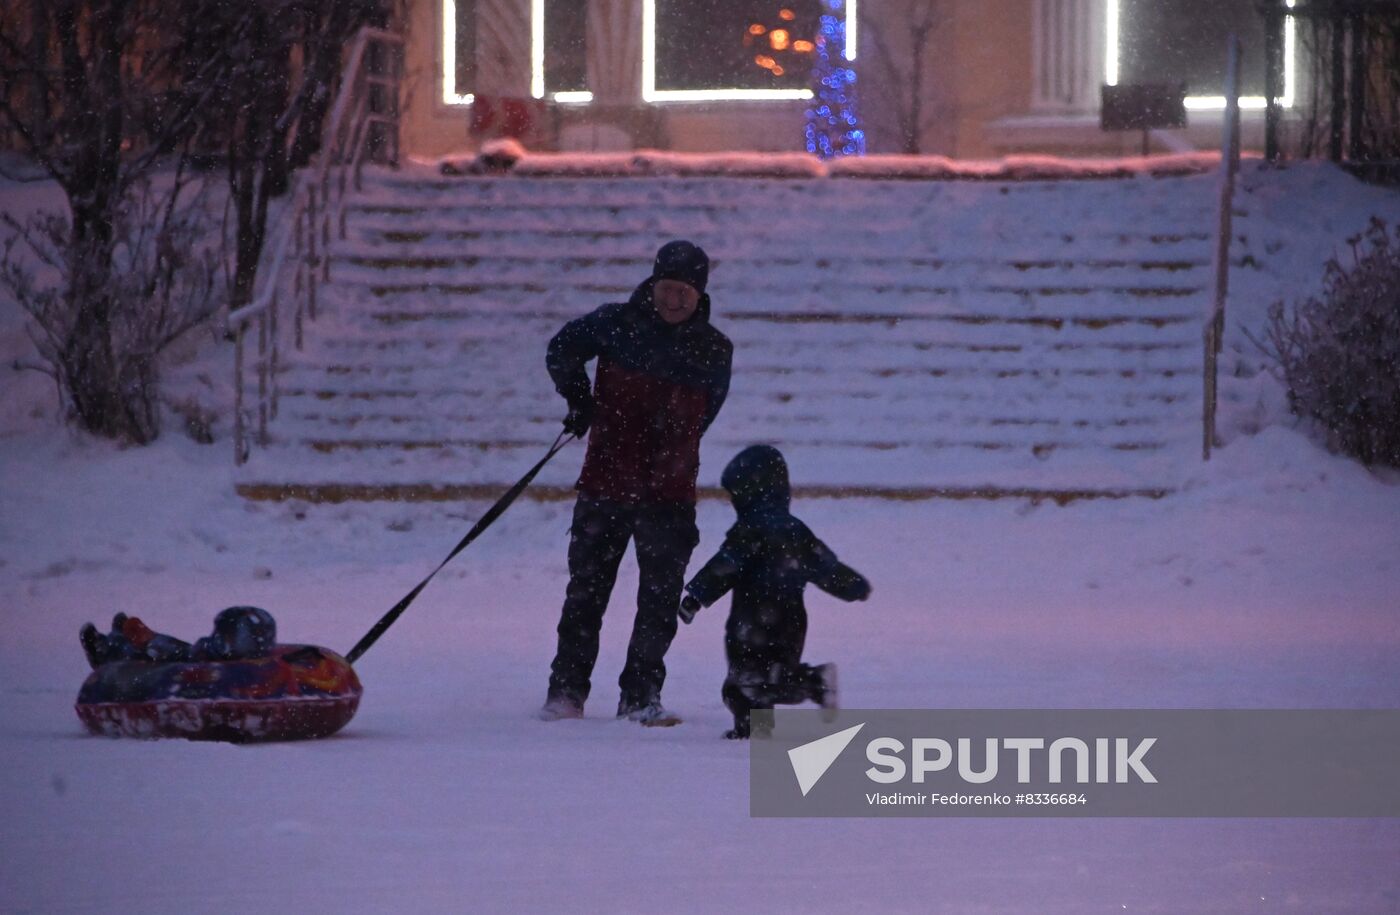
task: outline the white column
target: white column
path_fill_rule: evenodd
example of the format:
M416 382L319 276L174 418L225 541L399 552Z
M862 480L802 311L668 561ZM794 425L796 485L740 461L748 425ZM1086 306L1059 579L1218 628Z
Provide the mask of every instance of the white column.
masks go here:
M1033 59L1031 104L1034 111L1052 113L1089 113L1098 111L1103 80L1106 33L1107 0L1034 0L1032 41Z

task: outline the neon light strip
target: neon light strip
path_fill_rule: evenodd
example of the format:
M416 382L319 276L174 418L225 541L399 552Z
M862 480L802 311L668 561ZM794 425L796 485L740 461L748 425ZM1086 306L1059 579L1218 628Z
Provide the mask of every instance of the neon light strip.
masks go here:
M531 95L538 100L545 96L544 57L544 0L531 0Z
M1285 47L1284 52L1285 82L1284 93L1279 103L1286 108L1291 108L1294 102L1295 88L1295 65L1296 19L1289 15L1285 20ZM1296 0L1286 0L1287 7L1291 8L1296 6Z
M694 90L657 90L655 86L656 56L656 0L643 0L642 97L648 103L660 102L774 100L805 100L814 97L810 89L784 89L766 90L744 89ZM846 11L847 47L845 53L847 60L855 60L855 0L847 0Z
M731 101L754 100L799 99L812 99L812 91L805 89L771 90L722 89L720 90L667 90L653 91L650 97L644 95L644 100L649 102L666 101Z
M642 49L643 62L642 71L642 96L644 101L649 102L653 101L656 95L655 84L655 57L656 51L655 28L656 13L654 0L643 0Z
M1108 0L1106 29L1107 49L1105 65L1105 82L1111 86L1117 86L1119 78L1119 10L1120 0ZM1296 85L1296 18L1288 15L1285 19L1284 78L1284 92L1278 101L1283 108L1291 108L1294 104ZM1185 107L1189 110L1223 110L1225 106L1225 96L1188 96L1185 100ZM1238 100L1242 110L1259 110L1267 107L1267 100L1262 96L1243 96ZM1296 7L1296 0L1285 0L1288 8Z
M856 57L857 31L858 31L857 0L846 0L846 10L845 35L846 41L844 54L846 61L854 61Z
M1107 7L1106 38L1106 56L1105 83L1110 86L1118 86L1119 72L1118 58L1120 37L1119 36L1119 7L1118 0L1108 0Z
M593 99L593 93L590 91L562 91L553 93L552 92L551 97L555 102L563 104L583 104L590 103Z
M455 84L456 58L456 7L455 0L442 0L442 59L443 63L441 76L442 102L446 105L468 105L474 102L474 94L457 94Z

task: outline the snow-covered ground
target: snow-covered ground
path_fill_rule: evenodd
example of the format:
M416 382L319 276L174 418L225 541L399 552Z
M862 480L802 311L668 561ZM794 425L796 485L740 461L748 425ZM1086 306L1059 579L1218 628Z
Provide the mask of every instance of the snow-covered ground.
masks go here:
M218 608L248 602L273 611L284 638L345 650L453 544L485 504L308 505L245 502L234 495L230 448L190 443L173 423L156 447L122 450L61 428L43 379L6 372L0 421L0 912L238 910L318 907L339 911L471 911L866 910L977 912L1382 912L1400 910L1400 824L1392 820L750 820L746 747L721 740L722 606L681 631L668 661L667 703L688 717L679 729L649 731L611 719L637 577L629 559L617 587L586 721L537 723L563 585L569 504L522 501L445 572L358 667L366 692L359 715L339 737L314 743L248 747L112 741L83 737L71 705L86 668L75 636L80 623L125 609L178 636L202 635ZM1225 446L1170 498L1034 506L1021 502L807 500L794 509L876 588L869 603L850 605L813 595L809 658L840 662L848 707L1395 707L1400 700L1400 481L1334 456L1281 416L1276 383L1246 366L1225 380ZM1395 218L1397 195L1304 171L1282 192L1261 178L1250 213L1273 212L1257 248L1281 254L1235 288L1242 297L1309 273L1374 211ZM699 560L718 544L731 512L710 501L701 504ZM227 351L207 346L175 375L181 386L225 368ZM27 347L12 304L0 301L0 344L9 360ZM1285 233L1288 212L1307 223Z

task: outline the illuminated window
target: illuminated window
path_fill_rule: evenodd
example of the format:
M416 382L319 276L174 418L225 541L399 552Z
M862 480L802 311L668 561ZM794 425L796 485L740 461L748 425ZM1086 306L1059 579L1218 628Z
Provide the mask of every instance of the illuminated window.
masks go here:
M1265 25L1255 0L1109 0L1108 41L1105 81L1109 83L1186 83L1188 109L1223 108L1226 59L1226 36L1233 32L1240 37L1244 51L1241 70L1241 108L1264 107L1265 71L1264 61ZM1291 105L1294 97L1296 39L1294 18L1285 19L1285 84L1281 104Z
M691 0L644 0L643 96L647 101L785 98L811 98L810 82L815 50L814 42L825 5L821 0L707 0L702 4ZM848 26L847 58L854 58L855 0L846 0L845 10Z
M578 0L543 0L543 92L564 101L584 101L592 97L587 91L586 30L587 4Z

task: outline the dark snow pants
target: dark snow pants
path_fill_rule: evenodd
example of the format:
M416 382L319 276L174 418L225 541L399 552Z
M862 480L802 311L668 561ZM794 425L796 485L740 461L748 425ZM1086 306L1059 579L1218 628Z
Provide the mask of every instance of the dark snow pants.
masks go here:
M734 717L736 735L747 736L750 729L750 713L752 709L770 709L779 704L799 704L806 701L821 701L823 694L822 677L817 667L803 663L801 659L806 624L800 632L790 633L786 641L769 641L772 632L763 632L764 638L758 642L740 639L732 631L726 635L726 652L729 664L728 674L722 688L722 699Z
M575 506L568 555L570 577L558 627L558 645L549 683L549 697L567 697L582 702L589 696L591 674L597 658L602 621L628 541L634 541L639 574L637 610L625 665L619 680L621 691L620 712L658 702L665 675L664 657L677 631L677 614L686 567L699 538L693 504L632 505L580 496Z

